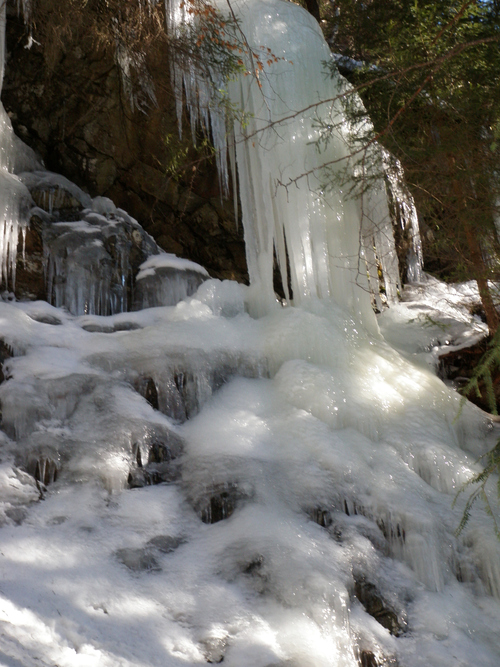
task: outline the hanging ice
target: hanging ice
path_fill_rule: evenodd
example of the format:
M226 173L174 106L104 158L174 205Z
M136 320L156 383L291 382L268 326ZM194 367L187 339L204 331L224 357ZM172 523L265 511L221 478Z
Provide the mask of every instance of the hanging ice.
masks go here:
M28 214L31 203L31 198L28 191L15 175L23 170L36 168L38 164L33 152L20 140L14 134L11 122L0 101L0 190L2 194L0 204L0 285L5 289L14 289L15 285L17 251L20 234L24 234L28 223ZM0 9L0 92L2 87L5 65L5 38L6 2L2 2Z
M36 168L38 164L31 150L14 135L11 122L0 101L0 186L2 194L0 205L0 260L1 282L3 289L14 289L17 253L20 235L24 234L29 221L29 211L33 201L28 190L15 174L30 168Z
M242 0L231 5L238 22L238 32L227 38L236 40L242 51L247 75L225 83L231 105L244 115L241 123L237 118L230 132L235 148L249 270L256 311L265 313L275 301L272 276L275 253L279 264L284 288L296 304L309 297L331 298L363 318L367 326L374 327L368 285L378 294L377 264L383 267L388 302L395 302L399 282L398 267L383 177L373 179L372 162L381 161L377 146L369 146L364 157L351 136L358 127L350 127L344 112L343 98L350 96L358 107L363 108L340 75L331 77L325 73L325 64L330 58L329 49L316 22L307 12L299 12L288 3ZM201 68L189 60L174 70L178 103L183 99L182 82L192 122L196 122L200 114L210 112L215 147L219 155L226 156L226 140L223 119L224 109L217 95L208 95ZM169 21L178 28L188 19L185 4L174 1L169 4ZM365 178L366 192L363 197L352 198L349 176ZM227 6L222 0L217 6L222 14L227 13ZM360 163L367 174L354 173ZM331 183L337 180L344 182L343 188Z

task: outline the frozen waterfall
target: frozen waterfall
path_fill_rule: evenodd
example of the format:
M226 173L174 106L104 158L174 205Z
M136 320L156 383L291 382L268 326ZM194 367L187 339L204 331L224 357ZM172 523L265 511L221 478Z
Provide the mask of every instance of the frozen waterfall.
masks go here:
M332 56L317 23L308 12L301 12L291 3L268 0L241 0L230 5L239 24L225 37L240 47L247 74L225 82L209 65L209 73L190 60L180 60L173 75L181 118L183 96L192 121L210 129L221 165L222 181L227 181L226 155L228 146L235 152L247 255L255 312L265 313L276 304L273 286L273 262L276 254L288 302L291 298L296 306L309 297L330 298L375 329L370 292L378 299L379 285L377 270L381 266L388 303L396 303L399 284L398 265L383 173L387 174L394 197L407 211L405 225L415 231L413 245L419 245L418 224L413 203L400 184L402 170L388 169L381 149L375 144L360 148L359 137L369 134L371 124L359 98L340 75L325 71ZM188 3L170 0L170 25L181 31L184 24L194 19L187 11ZM225 117L228 102L220 98L220 90L227 92L231 111L237 110L233 126L228 129ZM421 279L421 251L411 258L414 278ZM363 193L355 197L350 191L354 176L360 180ZM346 106L354 110L359 117L347 121ZM227 4L222 0L217 5L222 14L227 13Z
M446 287L428 283L415 290L413 302L393 306L379 318L384 335L402 350L400 354L380 336L369 298L370 264L386 241L385 261L392 262L385 190L380 183L360 202L332 189L320 196L319 161L348 158L349 127L341 129L328 153L315 154L314 118L292 118L309 94L312 104L339 123L338 103L325 102L343 89L338 81L325 81L319 64L328 53L315 22L292 2L252 0L238 5L242 29L257 47L269 47L279 60L259 75L231 82L232 94L254 114L245 132L236 124L236 155L252 286L210 279L203 267L161 252L137 222L107 199L89 197L66 179L26 164L0 182L0 201L10 201L12 183L20 184L43 229L48 286L47 301L17 301L7 296L0 301L1 408L0 466L0 662L11 667L181 667L219 663L232 667L498 667L500 656L500 547L487 514L478 503L463 534L455 536L466 499L454 495L481 468L476 459L491 448L496 436L486 416L444 385L430 367L433 349L482 334L481 326L459 302L467 288L457 288L454 306ZM274 245L292 304L281 308L271 286ZM8 123L3 138L8 163L19 153ZM276 189L276 178L287 183L308 172L296 185ZM423 327L431 315L436 328Z

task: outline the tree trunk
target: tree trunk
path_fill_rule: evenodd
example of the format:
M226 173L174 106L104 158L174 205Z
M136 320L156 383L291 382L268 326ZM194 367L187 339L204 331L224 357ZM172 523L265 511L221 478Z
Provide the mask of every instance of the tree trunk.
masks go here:
M478 287L479 293L484 310L491 337L493 336L498 328L500 322L498 313L495 307L487 278L488 270L483 257L478 239L467 222L464 222L465 233L471 256L471 261L473 265L475 277Z

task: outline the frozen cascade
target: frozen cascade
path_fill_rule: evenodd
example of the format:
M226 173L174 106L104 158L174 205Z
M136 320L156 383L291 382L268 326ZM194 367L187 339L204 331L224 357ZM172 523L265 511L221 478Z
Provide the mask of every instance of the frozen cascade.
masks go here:
M286 240L296 301L301 306L270 309L271 295L263 282L272 245L257 222L249 241L256 264L252 288L206 277L204 270L186 260L150 253L134 260L134 236L148 242L136 221L130 224L125 262L138 263L139 281L175 269L195 280L177 303L103 315L69 312L76 288L62 296L64 309L45 302L0 302L0 337L9 352L0 386L3 431L0 433L0 662L29 667L180 667L222 662L229 667L497 667L500 659L500 549L488 517L479 505L474 507L470 524L459 538L454 535L466 499L451 507L456 491L479 469L477 459L495 440L484 414L467 404L458 418L460 399L424 365L410 364L379 336L372 316L357 310L355 287L341 299L325 274L331 271L324 254L336 248L334 234L340 234L342 253L353 242L342 224L354 210L358 238L361 207L347 199L339 209L339 226L322 232L320 222L309 233L302 219L294 219L301 228ZM112 291L108 263L92 256L97 228L104 242L108 230L125 225L127 214L100 198L73 219L47 222L47 234L54 234L54 258L72 257L63 268L66 282L79 272L86 253L78 253L80 242L108 290ZM253 3L247 6L260 15L257 25L291 34L299 45L303 30L317 40L317 31L304 11L291 3ZM239 186L255 188L241 197L261 204L271 191L267 173ZM399 319L414 327L419 302L392 308L385 331ZM263 150L239 152L249 163L241 172L255 175ZM359 287L359 306L369 309L367 294ZM71 201L60 193L44 203ZM346 273L354 272L356 263L345 258ZM161 288L160 298L169 301L169 290ZM312 195L307 200L311 208L319 206ZM304 264L291 266L302 252ZM296 29L280 22L298 20ZM294 154L308 151L293 143Z
M9 640L6 654L33 665L31 656L52 655L59 665L71 665L75 653L64 653L74 631L111 665L181 665L196 665L218 656L230 665L308 664L314 667L338 665L355 666L372 652L378 664L443 666L460 650L468 666L476 655L481 665L496 666L500 650L492 630L500 613L490 595L500 596L499 545L479 507L463 540L453 536L461 511L450 507L455 491L476 469L475 458L490 445L484 417L469 405L455 425L459 398L428 371L411 366L383 342L368 335L347 313L331 302L308 301L300 308L284 308L256 321L246 311L250 288L206 279L194 295L175 305L104 317L75 317L44 303L0 303L0 334L7 344L16 343L16 355L4 363L7 380L0 388L4 428L11 439L2 440L2 544L4 576L0 627ZM55 622L50 649L41 635L27 645L8 621L16 609L24 628L33 622L26 609L35 609L42 629ZM49 599L39 575L40 562L56 577ZM45 502L31 505L38 495L15 463L34 475ZM133 614L135 631L130 633L128 614ZM158 646L157 635L172 638ZM67 620L59 621L53 603ZM106 646L99 638L105 625ZM26 586L18 585L21 569Z
M242 35L227 35L246 50L247 75L214 88L227 90L232 107L244 111L244 124L236 120L231 131L236 157L249 270L255 296L255 312L266 312L275 302L272 279L274 252L278 258L285 292L290 282L295 305L310 296L331 297L374 327L369 292L378 295L377 263L382 266L388 303L396 302L399 283L397 259L383 178L374 179L370 163L380 164L382 157L378 146L370 146L360 161L359 145L353 138L358 130L369 129L369 119L347 122L342 98L349 97L353 105L363 110L361 102L338 73L333 79L323 71L332 56L315 20L307 13L300 15L286 3L242 1L232 4ZM211 118L215 151L225 159L227 144L223 105L217 95L208 96L203 72L190 59L178 64L174 73L178 103L182 105L184 83L185 100L193 123L204 113L203 123L206 127ZM367 173L365 196L356 199L349 195L349 173L360 179L358 160ZM169 21L178 28L194 18L186 14L187 3L169 2ZM222 0L218 6L223 15L227 7ZM330 186L340 179L344 187Z

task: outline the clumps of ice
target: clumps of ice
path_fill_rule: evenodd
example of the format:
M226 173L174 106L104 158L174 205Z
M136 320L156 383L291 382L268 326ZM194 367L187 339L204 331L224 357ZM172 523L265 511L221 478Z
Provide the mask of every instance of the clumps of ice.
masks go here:
M150 307L174 305L195 293L201 283L209 277L208 272L204 268L192 261L180 258L172 254L160 252L159 254L153 255L140 265L136 280L133 309L137 310Z
M0 433L1 438L2 460L0 463L0 527L10 524L20 524L25 517L27 512L27 507L39 499L40 493L32 476L25 471L17 467L14 462L13 443L9 443L4 434Z
M137 280L141 280L153 272L158 269L167 268L175 269L178 271L191 271L199 274L207 278L209 274L204 267L196 263L186 259L180 258L173 254L161 252L148 258L139 268L139 272L137 276Z
M242 315L248 310L247 301L248 288L234 281L227 280L221 281L214 279L210 279L201 284L196 294L196 298L209 306L214 315L228 318Z
M11 121L2 103L0 106L0 170L15 174L20 174L24 172L40 169L41 165L33 150L29 147L20 139L14 133Z
M169 261L152 261L141 271L139 267L148 256L159 254L160 250L154 241L135 220L106 197L93 198L62 176L46 171L37 170L21 174L19 185L24 190L31 204L30 191L38 207L30 211L41 219L47 284L47 300L57 307L64 307L76 315L89 314L108 315L156 305L174 304L193 293L207 275L204 269L194 263L163 254ZM10 273L14 278L17 248L18 226L6 225L3 257L5 278ZM169 274L164 281L161 277L161 272ZM10 200L5 196L4 201L7 207Z
M40 210L45 209L46 214L41 216L47 291L47 300L58 308L63 307L76 315L108 315L162 305L173 305L193 294L208 274L204 268L194 263L160 251L153 239L124 211L116 207L108 197L97 197L92 199L78 187L63 177L46 171L35 171L22 174L22 181L30 190ZM16 248L16 252L5 250L5 276L10 271L14 276L17 247L17 227L4 227L12 236L5 243Z
M76 315L90 314L109 315L129 310L134 286L134 264L140 263L148 253L159 251L153 241L122 216L116 208L111 214L108 207L106 216L96 211L83 212L79 220L44 225L43 235L47 285L47 300L57 307L64 307ZM98 210L105 210L99 205Z

